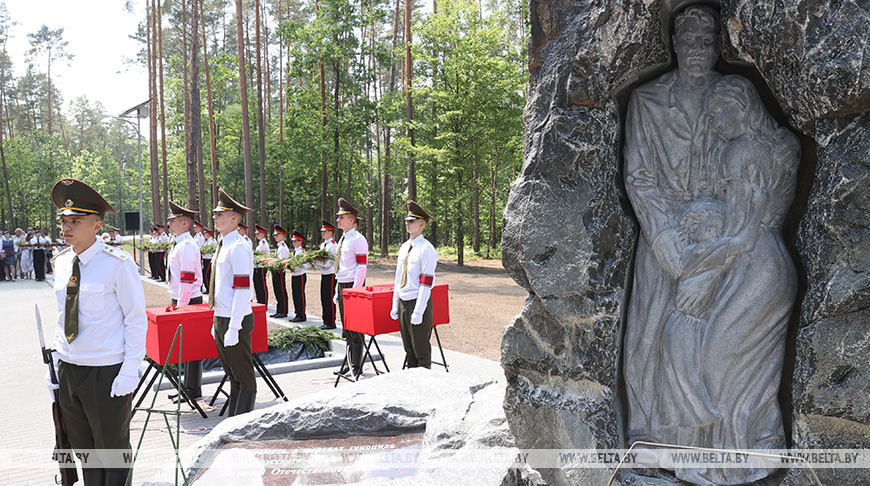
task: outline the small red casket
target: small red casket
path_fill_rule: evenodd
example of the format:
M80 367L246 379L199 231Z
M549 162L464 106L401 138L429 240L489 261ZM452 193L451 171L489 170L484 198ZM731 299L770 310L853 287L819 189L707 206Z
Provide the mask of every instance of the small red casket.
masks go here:
M214 311L209 309L206 303L181 307L174 311L166 312L164 307L146 309L148 324L146 339L146 355L159 365L178 363L178 343L171 358L169 353L177 326L182 324L183 334L181 356L184 362L218 357L216 345L211 333ZM251 302L255 322L252 337L252 353L267 351L266 305Z
M346 322L342 324L345 329L369 335L377 335L399 331L399 321L390 317L393 295L393 284L378 285L346 289L342 291L345 318ZM440 284L432 287L431 296L433 308L433 325L448 324L449 322L448 284Z

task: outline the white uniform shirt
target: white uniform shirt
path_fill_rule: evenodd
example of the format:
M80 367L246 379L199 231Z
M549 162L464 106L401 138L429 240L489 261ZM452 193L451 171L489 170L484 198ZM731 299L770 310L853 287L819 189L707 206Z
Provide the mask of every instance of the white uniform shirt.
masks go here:
M435 270L437 263L438 255L433 245L421 235L412 240L406 241L400 248L398 255L397 266L394 284L393 303L393 308L398 311L398 300L409 301L417 299L412 316L412 322L417 323L421 322L429 300L434 279ZM408 262L405 285L401 286L403 270L406 258Z
M193 237L194 242L196 243L199 248L203 248L201 247L204 246L206 240L202 232L195 233Z
M302 275L306 273L305 265L301 265L295 268L291 273L292 276L298 276ZM293 250L294 255L303 255L306 251L300 246Z
M145 341L147 326L144 292L137 268L129 254L118 248L104 245L101 241L97 241L79 255L80 284L78 310L78 334L71 344L67 342L64 329L67 286L72 274L73 260L76 255L72 248L63 251L55 259L55 288L58 311L58 315L54 346L61 361L84 366L104 366L122 363L121 374L135 375L145 355Z
M172 299L176 299L178 306L188 305L190 300L201 296L202 276L201 256L199 248L189 233L184 233L176 237L176 243L169 252L168 263L170 271L169 284L169 292Z
M215 272L214 307L215 315L219 317L230 317L229 329L241 329L243 318L252 312L250 303L252 295L251 281L253 276L253 251L248 241L235 230L222 238L222 245L213 263L213 272Z
M45 237L37 237L35 236L31 239L31 243L39 246L37 246L32 249L37 250L43 250L47 249L42 245L49 243L49 239Z
M322 250L324 249L333 255L333 257L320 262L319 266L321 275L330 275L335 273L334 261L334 255L337 253L337 242L332 238L329 239L321 243L320 248Z
M111 241L118 244L122 244L123 242L123 238L120 234L116 234L114 237L110 237L110 241Z
M256 251L264 253L266 256L270 256L271 252L267 238L259 239ZM262 268L262 265L255 265L256 268Z
M276 258L283 259L289 258L291 253L286 241L282 241L278 243L276 250Z
M217 240L213 237L209 237L208 239L204 240L203 247L206 246L216 246L217 244ZM202 253L202 259L206 260L210 260L214 257L213 253L206 254Z
M172 241L168 235L164 232L161 232L158 236L158 242L163 243L169 242Z
M351 229L344 234L338 246L341 246L341 253L338 257L338 269L336 273L336 278L339 283L353 283L353 287L361 287L365 281L366 275L368 248L368 244L364 236L355 229Z

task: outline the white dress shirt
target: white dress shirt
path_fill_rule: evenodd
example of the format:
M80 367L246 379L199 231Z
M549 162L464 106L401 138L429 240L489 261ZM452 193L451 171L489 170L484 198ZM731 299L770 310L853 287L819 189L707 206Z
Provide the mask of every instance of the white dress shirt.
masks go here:
M259 240L255 251L261 252L265 254L266 256L270 256L271 252L267 239L265 238ZM262 265L255 265L256 268L262 268Z
M426 309L434 282L435 269L437 264L438 255L433 245L421 235L412 240L406 241L400 248L398 255L397 266L394 285L393 302L393 309L398 310L399 300L406 301L417 300L412 315L412 324L422 323L422 316ZM405 286L401 286L403 270L406 259L408 261Z
M188 305L190 300L201 296L202 276L201 256L199 248L189 233L184 233L176 237L176 243L169 252L168 263L170 271L169 284L169 291L171 298L177 300L177 306Z
M306 273L305 267L309 265L306 264L305 265L301 265L293 269L290 276L298 276L302 275ZM303 255L306 251L300 246L293 250L294 255Z
M338 257L338 269L336 272L336 278L339 283L353 283L353 287L361 287L365 280L366 276L368 249L368 244L364 236L355 229L351 229L342 236L342 241L338 244L341 248L341 253Z
M213 262L213 272L215 272L214 307L215 316L230 318L229 329L241 329L243 318L252 312L250 301L252 296L251 282L253 275L253 251L248 241L235 230L222 238L222 245Z
M205 238L202 232L201 232L194 234L193 239L194 241L200 249L205 243Z
M58 315L54 346L61 361L84 366L106 366L122 363L121 374L133 376L137 374L139 365L145 354L145 341L147 326L144 292L137 268L129 254L118 248L107 246L98 240L78 256L80 277L78 312L78 334L71 344L67 342L64 328L67 285L72 274L73 260L76 255L72 247L65 250L55 258L55 288L58 311Z
M291 253L286 241L282 241L278 243L276 250L276 258L280 259L284 259L289 258Z
M120 234L116 234L114 237L110 237L110 240L115 243L120 244L124 243L123 242L123 238Z
M216 246L217 244L217 240L213 237L209 237L209 238L205 240L202 246ZM208 254L202 254L202 259L207 260L211 260L214 256L212 252Z
M320 250L326 249L333 257L319 262L319 267L321 275L330 275L335 273L334 260L337 250L337 243L333 237L321 243Z

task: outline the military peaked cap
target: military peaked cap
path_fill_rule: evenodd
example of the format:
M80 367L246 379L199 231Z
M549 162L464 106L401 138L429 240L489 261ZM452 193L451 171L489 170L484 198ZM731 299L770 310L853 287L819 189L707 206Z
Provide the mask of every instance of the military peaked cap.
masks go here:
M274 233L286 235L288 232L284 228L277 224L276 223L273 227L273 231Z
M336 215L351 214L358 217L360 212L351 204L343 198L338 198L337 204L339 209Z
M218 205L214 208L213 212L234 211L240 214L244 214L253 210L246 207L233 199L220 187L218 190Z
M409 200L405 202L406 213L405 221L408 221L420 219L424 220L427 222L434 218L430 215L413 200Z
M292 233L291 239L294 240L305 241L305 238L302 233L298 230L293 230Z
M323 218L322 222L321 231L335 231L336 227L330 223L330 222Z
M268 229L258 224L256 224L255 227L256 232L267 233L268 233Z
M81 216L90 214L97 215L101 218L106 214L116 214L116 212L95 190L83 182L70 178L59 180L53 187L51 193L52 202L59 208L59 216L72 215L77 215Z
M194 219L200 212L187 209L180 206L172 201L169 201L168 205L169 205L170 214L167 216L167 220L173 219L179 217L185 216Z

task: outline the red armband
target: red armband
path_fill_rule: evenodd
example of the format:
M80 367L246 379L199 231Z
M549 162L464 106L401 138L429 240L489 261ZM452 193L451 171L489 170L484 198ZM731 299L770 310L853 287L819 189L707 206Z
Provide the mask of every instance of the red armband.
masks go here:
M250 277L247 275L234 275L232 289L250 288Z
M367 263L367 255L363 254L364 255L356 255L356 263L360 265L366 265Z
M182 271L180 274L180 281L183 283L195 283L195 272L190 272Z
M421 274L420 277L420 284L423 285L431 287L433 285L434 277L429 275Z

